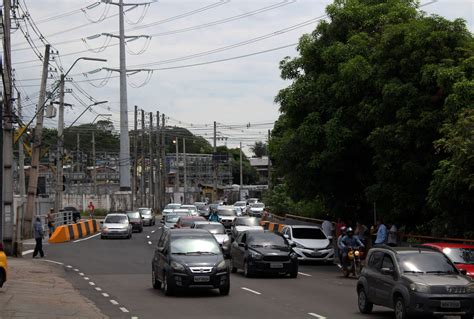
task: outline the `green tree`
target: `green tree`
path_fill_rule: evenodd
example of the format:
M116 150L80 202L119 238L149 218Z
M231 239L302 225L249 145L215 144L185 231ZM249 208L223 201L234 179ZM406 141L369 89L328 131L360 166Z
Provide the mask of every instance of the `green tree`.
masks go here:
M250 147L250 149L254 154L256 157L260 158L267 155L267 144L262 142L263 141L256 141L255 144Z
M232 148L230 149L225 146L220 146L216 148L218 153L227 153L231 162L233 184L240 184L240 148ZM243 152L242 157L242 162L243 182L245 185L254 184L258 181L258 174L255 168L251 166L248 158Z
M436 152L432 143L441 137L441 124L456 115L460 108L467 107L461 103L446 103L458 82L464 79L472 80L472 73L462 69L463 64L472 65L473 38L462 20L448 21L438 16L428 16L417 9L418 2L410 0L337 0L327 7L328 21L321 22L313 33L301 37L298 47L299 57L284 59L280 65L282 79L293 81L290 86L281 90L276 98L282 113L275 126L270 143L270 152L276 172L287 183L290 196L294 201L321 201L335 216L368 217L373 202L377 203L378 211L387 218L411 225L432 219L434 213L427 204L428 189L434 172L444 155Z

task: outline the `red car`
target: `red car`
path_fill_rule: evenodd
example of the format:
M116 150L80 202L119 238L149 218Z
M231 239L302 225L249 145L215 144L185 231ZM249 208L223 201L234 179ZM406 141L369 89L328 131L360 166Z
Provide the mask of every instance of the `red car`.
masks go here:
M467 275L474 279L474 245L459 244L451 243L427 243L422 245L434 248L444 253L455 265L459 270L465 270L467 273Z

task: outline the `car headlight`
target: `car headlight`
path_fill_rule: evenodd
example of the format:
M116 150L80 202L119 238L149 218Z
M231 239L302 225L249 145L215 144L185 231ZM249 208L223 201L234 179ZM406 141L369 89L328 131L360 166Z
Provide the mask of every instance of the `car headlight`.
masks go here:
M413 291L421 293L429 293L430 291L430 287L427 285L420 283L411 283L409 287L411 291Z
M296 253L292 252L291 254L290 252L290 258L292 259L296 259L298 257Z
M306 249L306 247L302 245L297 242L293 242L295 243L295 247L298 248L302 249Z
M185 269L185 267L181 264L174 261L172 261L170 265L173 270L178 271L184 271Z
M255 259L256 260L260 260L264 257L260 254L255 252L251 252L250 254L251 258Z
M225 240L224 238L223 245L225 245L226 246L230 244L230 239L228 236Z
M474 283L471 283L467 285L467 293L474 293Z
M357 258L360 254L360 253L357 249L354 253L354 254Z
M107 233L109 231L107 227L103 227L102 230L102 232Z
M217 267L217 271L226 271L227 269L227 265L225 261L226 260L222 260L217 266L216 269Z

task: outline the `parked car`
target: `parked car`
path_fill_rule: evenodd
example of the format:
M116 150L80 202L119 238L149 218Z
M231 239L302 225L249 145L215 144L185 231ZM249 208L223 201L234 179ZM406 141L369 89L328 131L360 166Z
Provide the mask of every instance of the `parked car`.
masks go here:
M179 208L182 209L188 209L190 212L192 216L199 216L199 214L196 206L194 205L183 205Z
M192 225L197 221L206 221L206 219L200 216L181 216L175 226L175 228L191 228Z
M132 226L127 215L123 213L111 213L106 216L102 225L101 230L101 239L108 238L126 238L130 239L132 236Z
M219 206L217 209L217 213L219 220L224 226L225 228L230 230L232 223L236 217L236 214L234 209L233 206Z
M206 203L202 202L195 202L194 204L197 208L198 210L198 214L203 217L208 218L210 214L209 206Z
M229 236L226 232L224 227L221 223L217 222L201 221L195 221L191 228L196 229L203 229L209 231L215 238L219 244L223 251L225 257L230 257L230 249L231 241Z
M293 251L291 246L287 240L280 234L269 232L265 232L248 230L241 232L231 246L231 250L232 272L236 272L239 269L243 269L245 277L250 277L256 274L264 273L289 275L293 278L296 278L298 274L298 260L297 256Z
M165 229L170 229L174 228L180 217L180 215L174 214L169 214L164 217L164 218L165 219L160 222L164 224L163 225Z
M230 272L229 267L225 260L221 250L214 236L205 230L195 229L171 229L163 232L159 240L153 256L152 265L152 284L155 289L162 289L165 295L173 295L177 289L187 289L198 288L219 289L220 295L228 295L230 290Z
M459 244L451 243L427 243L422 246L431 247L440 251L444 253L454 264L460 271L466 271L467 275L474 279L474 245Z
M143 221L143 225L151 226L155 225L156 222L154 213L152 212L151 208L139 208L138 210L142 216Z
M262 217L265 206L265 204L261 203L253 203L255 204L250 204L250 205L247 210L247 214L250 216L258 217Z
M314 261L333 262L335 253L331 242L319 226L290 225L283 227L282 232L283 236L289 240L289 242L295 244L294 251L297 254L300 261Z
M140 233L143 232L143 221L142 216L139 212L127 211L126 213L129 219L129 221L132 226L132 231L136 231Z
M247 202L245 201L236 201L233 206L236 208L240 209L241 213L241 214L245 214L247 209Z
M240 233L247 230L258 230L262 231L264 230L262 226L261 227L258 218L246 216L242 216L240 217L236 217L232 223L231 230L231 235L232 239L236 239L239 234Z
M71 212L72 214L73 221L76 223L76 222L80 221L81 217L80 211L76 208L71 206L68 206L63 208L63 212ZM67 223L66 221L65 224Z
M4 244L0 243L0 289L7 280L8 268L7 256L4 252L3 245Z
M452 315L471 319L474 315L474 283L469 277L462 275L450 260L443 254L430 248L412 247L399 247L393 248L386 246L372 248L369 252L366 265L363 269L357 284L358 304L361 313L371 313L374 304L394 309L396 319L404 319L409 317L436 316Z
M162 215L165 216L165 215L173 212L173 210L178 209L181 207L181 204L177 203L171 203L166 205L162 212Z

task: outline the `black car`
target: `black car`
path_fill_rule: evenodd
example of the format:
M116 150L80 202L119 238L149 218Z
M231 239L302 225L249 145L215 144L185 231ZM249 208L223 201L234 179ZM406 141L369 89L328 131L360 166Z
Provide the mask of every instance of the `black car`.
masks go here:
M130 222L130 223L132 226L132 230L140 233L143 232L143 228L144 228L143 224L143 220L142 215L138 212L127 211L126 213L129 218Z
M196 288L219 289L220 295L228 295L230 290L230 269L224 258L222 251L213 235L206 230L192 229L171 229L163 232L157 244L152 262L152 284L155 289L162 289L165 295L172 295L179 289L191 289Z
M243 269L245 277L250 277L259 273L282 274L289 274L291 278L296 278L298 274L298 262L297 255L293 252L292 247L282 235L271 232L264 232L256 230L253 231L249 230L240 233L233 243L231 247L232 267L231 271L235 272L239 269Z
M374 304L394 309L396 319L404 319L410 316L415 317L452 315L472 319L474 315L474 281L460 273L448 258L441 252L426 248L408 247L393 248L385 246L370 249L367 259L367 264L363 269L357 284L358 304L361 313L371 313Z

